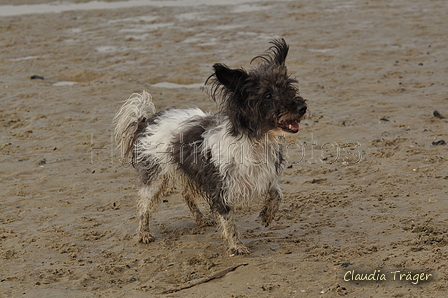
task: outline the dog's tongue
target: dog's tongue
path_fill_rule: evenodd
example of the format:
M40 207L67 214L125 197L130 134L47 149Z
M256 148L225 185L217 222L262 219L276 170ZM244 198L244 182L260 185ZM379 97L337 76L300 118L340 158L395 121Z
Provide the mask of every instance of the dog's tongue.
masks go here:
M286 124L286 128L292 132L298 132L299 130L299 123L291 123L287 125Z
M300 126L299 127L299 123L292 123L287 125L288 129L292 130L293 131L298 131Z

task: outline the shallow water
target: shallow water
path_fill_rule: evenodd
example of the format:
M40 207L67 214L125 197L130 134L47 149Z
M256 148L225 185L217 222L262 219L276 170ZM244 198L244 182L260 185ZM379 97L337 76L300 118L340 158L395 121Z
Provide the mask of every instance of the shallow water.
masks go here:
M67 11L105 9L112 9L127 8L143 6L165 7L184 6L193 6L206 5L210 6L217 5L239 5L236 10L245 12L262 9L259 6L247 4L253 2L258 2L255 0L192 0L170 1L138 0L131 0L129 1L118 1L114 2L94 1L83 3L69 3L53 2L46 4L22 5L0 5L0 16L11 16L31 14L56 13Z
M72 86L76 84L77 84L77 82L67 81L59 81L61 82L57 82L52 85L55 86Z
M167 88L171 89L176 88L189 88L198 89L204 86L204 84L202 83L184 84L180 84L168 82L158 82L160 83L153 84L152 87Z

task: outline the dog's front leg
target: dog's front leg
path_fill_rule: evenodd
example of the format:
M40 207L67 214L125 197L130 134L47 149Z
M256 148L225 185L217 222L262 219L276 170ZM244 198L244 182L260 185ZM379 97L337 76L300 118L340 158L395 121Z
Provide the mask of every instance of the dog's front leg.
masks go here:
M260 211L260 216L264 225L267 227L273 221L278 210L283 196L281 191L278 185L276 187L270 190L264 206L261 212Z
M220 214L218 215L223 231L224 236L228 243L230 252L234 255L249 254L250 250L243 244L239 238L239 234L235 225L232 211L228 212L230 213L224 215Z
M224 206L224 208L219 208L217 211L220 224L223 230L223 234L229 246L229 251L230 249L231 254L236 255L249 254L250 250L243 244L239 238L239 234L235 225L234 221L233 212L232 208L228 207L229 206Z

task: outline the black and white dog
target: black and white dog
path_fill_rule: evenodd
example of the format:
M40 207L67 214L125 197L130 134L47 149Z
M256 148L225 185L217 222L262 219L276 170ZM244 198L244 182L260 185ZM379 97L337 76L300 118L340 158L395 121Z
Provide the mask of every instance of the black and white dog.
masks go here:
M284 161L279 143L282 135L297 133L307 110L306 100L298 95L297 81L289 76L285 65L285 61L289 48L284 39L278 39L271 42L272 46L263 55L253 58L260 61L257 66L249 71L241 68L232 69L223 64L215 64L213 73L206 82L210 89L211 96L220 106L219 112L215 114L205 113L199 109L168 109L156 113L149 93L133 94L124 104L114 118L116 139L123 159L131 161L138 173L141 184L138 206L140 222L138 236L140 242L148 243L154 240L149 228L149 218L164 194L177 182L183 189L182 194L198 225L205 226L214 224L214 220L204 217L196 203L196 198L201 197L209 203L211 210L222 228L232 254L247 254L250 250L240 241L233 217L233 205L254 200L264 200L264 206L260 214L263 223L267 226L273 221L283 195L277 182L283 170Z

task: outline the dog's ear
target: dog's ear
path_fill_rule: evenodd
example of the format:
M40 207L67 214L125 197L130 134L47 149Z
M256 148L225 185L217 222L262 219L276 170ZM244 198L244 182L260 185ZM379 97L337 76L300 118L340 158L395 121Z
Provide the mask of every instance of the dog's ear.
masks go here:
M213 67L215 71L215 75L218 81L223 85L233 92L234 91L245 81L248 76L248 74L242 69L232 69L223 64L215 63Z
M285 64L286 59L289 49L289 47L286 42L283 38L279 39L276 39L271 41L272 46L262 55L257 56L252 59L251 63L254 61L258 59L262 60L262 62L269 65L272 64L276 65L281 66Z
M273 52L272 59L276 64L281 65L285 63L286 59L289 49L289 47L286 42L282 37L281 39L277 39L272 41L273 42L270 43L274 45L269 49Z

